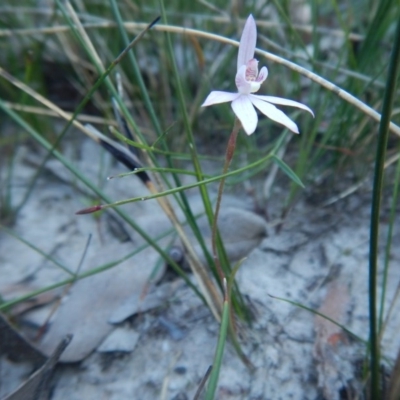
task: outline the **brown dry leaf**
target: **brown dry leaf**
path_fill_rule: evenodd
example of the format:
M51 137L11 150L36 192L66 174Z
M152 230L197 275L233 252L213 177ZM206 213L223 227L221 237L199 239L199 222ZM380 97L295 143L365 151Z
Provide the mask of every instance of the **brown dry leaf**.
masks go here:
M314 357L317 363L318 385L322 390L325 398L332 400L340 400L340 390L346 386L348 380L352 379L352 369L347 360L343 358L343 350L346 346L347 342L343 331L339 326L318 315L315 318L315 328L316 336L314 348ZM346 321L350 305L350 297L347 285L338 282L334 282L329 285L326 296L318 312L343 325Z
M338 282L332 282L329 286L324 300L321 306L318 310L318 312L326 316L340 324L344 324L350 305L350 295L347 286ZM317 334L317 340L320 340L324 342L329 342L335 345L335 337L342 335L343 331L340 327L326 319L316 314L315 321L315 330Z

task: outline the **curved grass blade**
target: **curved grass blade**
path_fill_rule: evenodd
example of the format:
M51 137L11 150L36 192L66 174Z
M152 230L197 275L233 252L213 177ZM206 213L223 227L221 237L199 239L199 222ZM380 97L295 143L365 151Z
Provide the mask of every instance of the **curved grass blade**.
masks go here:
M210 178L206 179L190 184L180 187L167 190L146 196L132 198L98 206L97 205L98 209L92 211L98 211L102 209L111 208L130 203L140 201L144 201L169 195L182 191L196 187L206 185L210 183L215 182L224 178L227 177L236 175L258 166L270 160L274 156L270 154L257 161L244 167L237 169L233 171Z
M272 155L272 159L279 167L289 178L300 186L304 188L306 188L300 179L290 167L282 160L278 157L274 155Z

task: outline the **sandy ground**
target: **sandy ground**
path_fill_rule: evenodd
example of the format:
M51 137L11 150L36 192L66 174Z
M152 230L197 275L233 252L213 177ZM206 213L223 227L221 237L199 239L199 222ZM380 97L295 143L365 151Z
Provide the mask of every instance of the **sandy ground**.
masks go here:
M265 221L266 236L248 255L237 275L238 282L256 316L252 327L238 326L244 352L254 366L250 369L244 365L230 344L226 348L217 399L332 399L351 398L362 386L362 361L366 352L364 342L368 336L368 270L369 194L359 193L325 208L302 201L292 211L278 234L270 222ZM173 276L166 280L161 269L148 295L153 299L144 305L140 296L150 273L132 273L132 265L156 265L160 257L150 248L112 269L73 284L51 320L50 329L36 345L49 354L60 337L72 331L83 345L78 349L71 341L70 348L85 356L82 361L59 364L47 386L52 400L111 399L192 399L201 379L212 362L218 334L218 325L206 307L181 279ZM82 271L119 258L143 244L143 240L112 213L96 218L91 215L77 217L74 212L89 205L90 193L55 162L51 160L46 171L39 179L27 203L18 214L13 231L73 271L77 270L90 233L92 237L82 265ZM67 273L14 237L0 230L0 293L7 299L67 278ZM111 165L109 159L88 141L78 155L68 155L81 170L115 199L146 195L146 190L132 177L107 181L105 177L125 170ZM34 364L23 359L11 362L3 342L0 363L0 397L6 396L33 372ZM152 235L156 235L166 223L155 203L139 202L122 208ZM18 156L13 183L13 202L18 205L36 168L34 157L25 148ZM388 363L393 360L400 345L400 314L396 303L383 337L383 351ZM22 332L32 338L41 324L48 318L52 305L32 309L17 321ZM393 245L385 308L386 312L400 281L400 247ZM355 338L307 310L271 296L287 299L328 315L360 338ZM248 208L252 201L244 197L231 203L237 208ZM400 243L400 230L397 224L393 244ZM269 210L272 216L280 208L272 204ZM382 220L382 233L386 235L387 225ZM127 276L138 285L127 283ZM63 294L60 288L53 296ZM169 238L159 243L170 244ZM53 339L48 337L58 329Z

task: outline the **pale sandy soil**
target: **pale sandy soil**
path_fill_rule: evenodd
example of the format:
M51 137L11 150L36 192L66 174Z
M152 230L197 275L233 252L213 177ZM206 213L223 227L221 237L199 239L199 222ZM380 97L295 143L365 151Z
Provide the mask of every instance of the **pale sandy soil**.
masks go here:
M271 221L265 221L266 237L251 251L238 272L238 282L255 313L256 319L252 327L240 327L242 349L255 367L251 370L240 361L231 345L227 344L217 399L336 399L345 398L361 388L362 362L365 352L364 344L305 310L271 296L282 297L328 314L364 341L368 335L368 273L369 193L362 191L325 208L302 201L292 211L278 235L271 222L279 207L270 202ZM67 359L81 342L78 351L91 353L80 362L59 364L48 384L51 400L112 399L192 399L202 377L212 361L218 333L218 325L208 310L180 278L173 277L166 281L159 270L161 284L150 291L154 301L145 312L137 294L148 279L148 272L132 272L132 265L154 265L159 259L152 249L146 249L134 258L102 274L90 277L72 286L52 320L49 331L37 346L50 353L61 336L73 332L76 336L64 354ZM88 205L89 192L52 160L45 173L40 177L28 202L18 215L13 229L26 240L74 271L82 258L89 233L92 237L81 271L121 257L144 242L139 236L112 214L97 219L90 215L77 217L74 212ZM0 232L0 292L5 298L65 279L68 275L38 253L4 232ZM78 167L115 199L147 194L134 177L106 181L105 176L124 171L123 167L111 166L109 158L103 154L103 167L99 167L100 154L97 147L88 142L81 148L81 154L69 154ZM34 367L31 362L11 361L4 353L0 359L0 397L6 396L28 377ZM168 226L155 203L143 202L124 206L124 210L152 235ZM13 183L13 201L17 204L37 166L26 148L18 156ZM400 345L400 315L396 304L383 338L383 352L389 362L393 360ZM386 311L400 281L399 263L400 259L400 230L397 224L391 256L392 268L389 273ZM21 330L32 335L48 316L52 306L48 305L25 314ZM244 196L230 202L237 208L251 208L251 200ZM6 292L18 285L20 292ZM386 234L387 224L382 221L382 232ZM2 352L7 354L7 344L2 343ZM233 230L241 231L239 222Z

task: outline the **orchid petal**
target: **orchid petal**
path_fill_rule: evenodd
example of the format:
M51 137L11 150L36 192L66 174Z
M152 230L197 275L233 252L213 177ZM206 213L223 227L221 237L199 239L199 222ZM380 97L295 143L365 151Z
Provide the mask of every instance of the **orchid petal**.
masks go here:
M256 80L258 82L262 83L267 79L268 75L268 70L266 66L262 67Z
M250 15L247 20L245 25L243 31L240 41L239 48L237 63L237 71L242 65L246 65L248 61L254 58L254 52L256 47L257 31L256 24L254 19L252 15Z
M258 99L268 102L273 104L282 105L300 108L309 112L310 112L313 117L314 117L314 113L313 112L310 108L303 104L295 101L278 97L271 96L257 95Z
M257 126L258 118L257 114L254 108L250 99L248 95L242 95L232 102L231 106L234 112L241 123L243 128L248 135L252 134L255 130Z
M243 94L247 94L251 93L251 82L247 81L246 78L246 65L242 65L239 69L236 75L235 80L236 85L239 92L239 93Z
M235 100L241 94L237 93L233 93L221 91L212 91L201 106L204 107L209 106L214 104L218 104Z
M285 126L290 130L295 133L299 133L297 125L285 114L280 110L273 105L260 99L260 97L268 97L266 96L248 95L249 100L251 101L253 105L259 109L262 113L272 120L277 122Z

